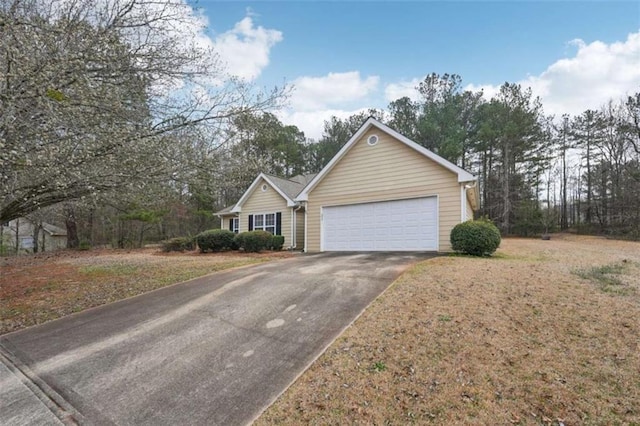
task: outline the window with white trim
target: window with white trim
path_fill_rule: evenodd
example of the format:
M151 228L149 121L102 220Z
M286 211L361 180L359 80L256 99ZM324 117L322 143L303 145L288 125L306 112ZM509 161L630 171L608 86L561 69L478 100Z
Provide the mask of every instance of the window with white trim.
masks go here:
M237 217L235 217L230 219L230 230L235 233L238 233L239 231L239 218Z
M263 230L271 233L275 235L276 233L276 213L267 213L265 214L258 214L254 215L254 219L253 228L255 230Z

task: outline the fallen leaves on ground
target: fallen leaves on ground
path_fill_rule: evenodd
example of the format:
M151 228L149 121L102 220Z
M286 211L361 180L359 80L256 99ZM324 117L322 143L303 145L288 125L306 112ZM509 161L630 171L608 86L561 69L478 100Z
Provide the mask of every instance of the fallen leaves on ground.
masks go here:
M201 254L197 252L175 253L162 253L154 249L112 250L64 251L0 259L0 334L14 331L97 306L137 295L162 287L222 270L291 256L288 252L267 252L258 254L228 253L213 253Z
M371 305L361 317L259 418L255 425L278 424L537 424L560 425L595 424L640 424L640 243L564 235L547 240L505 239L494 258L440 257L417 264ZM613 280L600 278L603 271L617 274Z

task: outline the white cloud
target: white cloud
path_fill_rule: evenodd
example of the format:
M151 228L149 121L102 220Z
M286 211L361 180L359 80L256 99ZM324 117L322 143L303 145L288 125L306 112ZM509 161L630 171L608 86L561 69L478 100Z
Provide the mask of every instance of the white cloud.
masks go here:
M619 99L640 89L640 31L629 35L625 41L608 44L597 41L588 44L581 40L575 40L570 43L577 48L573 56L556 61L540 74L526 77L516 82L525 87L530 87L535 95L541 97L546 113L559 115L565 113L578 114L589 108L597 109L611 99ZM333 73L320 77L301 77L293 81L295 89L291 99L291 109L277 113L284 123L296 125L310 138L319 139L322 134L324 122L332 116L345 118L371 107L380 106L381 95L378 91L380 80L378 76L362 77L358 71L340 73ZM406 95L415 100L420 96L415 88L424 78L415 78L387 84L384 88L384 99L390 102ZM488 84L469 84L463 89L475 91L482 90L487 99L498 94L500 86Z
M391 102L403 97L408 97L415 101L419 99L419 93L416 88L420 82L424 80L424 79L415 78L409 81L401 81L397 83L392 83L388 84L385 88L385 97L388 102Z
M575 56L559 60L552 64L538 76L531 76L518 82L524 87L531 87L533 94L541 98L546 113L559 115L565 113L576 115L587 109L597 109L611 99L617 100L639 89L640 85L640 31L629 35L625 41L608 44L598 41L587 44L580 39L569 42L578 47ZM489 98L499 91L499 86L487 85L469 85L464 89L473 90L484 89L485 96Z
M463 88L468 91L475 92L483 91L483 95L486 100L490 99L495 96L499 92L500 86L490 85L491 84L485 85L478 85L470 84Z
M296 79L292 82L294 90L290 100L291 107L295 110L300 111L308 111L326 109L332 107L341 106L350 102L362 100L372 93L377 89L379 82L379 76L361 77L359 71L353 71L341 73L330 73L326 76L318 77L303 76Z
M342 119L346 119L352 115L368 110L368 108L361 108L353 110L333 109L323 109L311 111L280 111L276 113L279 119L284 123L290 125L294 125L304 132L307 138L311 138L317 141L321 138L324 128L324 122L334 116Z
M249 81L253 80L259 76L264 68L269 64L269 55L272 47L277 43L283 40L283 35L279 30L267 29L261 26L255 26L251 16L247 16L235 24L234 28L217 36L213 42L213 47L225 64L228 73Z

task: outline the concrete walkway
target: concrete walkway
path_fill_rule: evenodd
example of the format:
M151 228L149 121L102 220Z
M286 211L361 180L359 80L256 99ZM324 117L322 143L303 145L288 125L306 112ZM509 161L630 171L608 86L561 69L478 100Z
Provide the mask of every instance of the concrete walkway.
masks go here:
M77 423L84 424L153 425L166 424L239 425L251 422L312 363L315 358L409 265L429 255L423 254L379 254L305 255L271 263L215 274L118 302L0 337L0 425Z

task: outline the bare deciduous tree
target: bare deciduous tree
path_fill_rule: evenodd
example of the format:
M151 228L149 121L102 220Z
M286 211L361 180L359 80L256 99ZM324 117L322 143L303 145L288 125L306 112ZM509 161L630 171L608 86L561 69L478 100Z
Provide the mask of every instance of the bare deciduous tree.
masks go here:
M180 147L190 143L181 138L181 129L199 126L222 127L235 115L274 106L282 98L283 90L276 88L267 93L256 92L251 86L226 74L212 47L201 34L202 24L193 9L181 0L124 0L78 1L0 0L0 222L23 216L40 208L116 189L140 188L156 179L166 179L185 164L180 157Z

